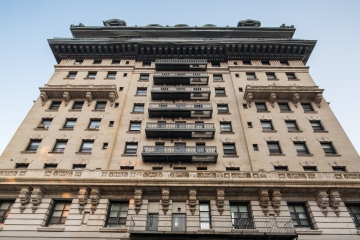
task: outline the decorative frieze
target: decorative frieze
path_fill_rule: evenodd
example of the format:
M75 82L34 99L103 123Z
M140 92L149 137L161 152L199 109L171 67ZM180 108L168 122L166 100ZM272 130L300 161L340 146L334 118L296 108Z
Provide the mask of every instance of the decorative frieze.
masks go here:
M170 188L161 188L162 192L161 201L162 209L164 213L164 215L166 215L168 210L169 210L169 206L170 202L169 197L170 199Z
M189 206L191 214L194 215L196 210L197 200L197 190L195 189L189 189Z
M218 209L218 210L221 216L223 214L225 203L225 189L223 188L217 188L216 191L216 201L218 202L216 202Z
M316 197L317 203L322 213L326 216L327 216L328 210L327 208L329 204L329 200L328 195L326 192L327 191L319 191L316 193Z
M100 193L101 195L100 189L97 187L93 187L91 190L90 194L91 206L91 213L94 214L96 210L99 203L100 197Z
M31 194L31 201L33 206L32 207L32 212L35 213L38 208L39 205L41 204L44 193L42 188L40 187L34 187L34 188Z
M259 201L262 211L266 217L267 215L268 217L268 212L269 212L268 208L270 199L269 194L267 189L260 189L259 194Z
M20 204L19 208L21 213L26 209L26 207L30 201L31 197L31 193L32 189L31 187L23 187L20 192L19 197L20 200Z
M339 217L340 211L339 206L340 208L341 196L337 190L331 190L327 191L329 199L329 204L332 209L337 216Z
M85 187L81 187L78 193L79 208L79 212L81 215L84 210L87 203L87 201L89 197L89 188Z
M134 199L135 207L134 207L136 214L138 214L141 208L142 202L143 192L143 188L134 188L135 192L134 193Z

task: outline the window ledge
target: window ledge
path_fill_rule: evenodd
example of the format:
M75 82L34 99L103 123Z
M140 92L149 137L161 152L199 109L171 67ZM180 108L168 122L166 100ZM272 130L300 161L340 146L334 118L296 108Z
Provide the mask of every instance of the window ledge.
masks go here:
M238 233L257 233L260 231L257 229L231 229L231 232Z
M132 112L129 114L144 114L144 112Z
M262 132L267 133L275 133L278 131L276 130L262 130Z
M70 109L67 111L72 112L81 112L83 110L79 109Z
M116 78L104 78L104 80L116 80Z
M301 235L320 235L322 234L322 230L318 230L304 229L296 229L295 232L296 230L296 234Z
M125 133L130 134L139 134L142 132L140 131L128 131Z
M75 80L75 78L71 78L66 77L62 79L66 80Z
M127 157L137 157L137 154L123 154L120 156Z
M85 80L95 80L95 78L82 78Z
M303 132L303 130L288 130L289 134L290 133L294 132L299 133Z
M37 231L44 232L61 232L65 230L65 227L39 227L38 226Z
M294 113L294 111L282 110L281 109L280 113Z
M92 153L90 152L74 152L78 155L89 155Z
M328 133L330 131L324 130L314 130L314 132Z
M235 132L231 131L226 132L225 130L225 132L223 131L219 133L222 134L235 134Z
M134 97L147 97L147 95L134 95Z
M213 82L226 82L223 80L213 80Z
M313 157L313 154L297 154L298 157Z
M59 110L52 109L49 109L45 110L45 112L57 112Z
M64 154L64 152L57 152L51 151L47 153L54 154Z
M300 79L288 79L288 81L300 81Z
M285 156L285 154L277 153L270 153L269 156Z
M36 151L20 151L20 153L25 154L36 154Z
M72 131L75 129L71 128L60 128L59 131Z
M92 112L104 112L106 110L104 109L102 110L92 110Z
M237 158L240 156L238 155L223 155L223 158Z
M199 229L198 232L210 233L214 233L214 229Z
M339 154L325 154L326 157L341 157L341 155Z
M270 113L270 111L261 111L257 110L258 113Z
M149 80L138 80L138 82L149 82Z
M257 79L246 79L249 81L258 81L260 79L255 78Z
M127 229L125 228L106 228L100 227L99 230L99 232L123 232L123 233L127 232Z
M83 130L88 131L99 131L99 129L95 129L97 128L93 129L88 128Z
M279 79L266 79L269 81L279 81Z
M309 114L319 113L317 112L319 111L304 111L304 113Z
M49 129L47 128L34 128L35 131L46 131Z
M231 115L231 113L227 113L223 112L225 113L219 112L216 114L221 115Z
M215 95L215 97L228 97L228 95Z

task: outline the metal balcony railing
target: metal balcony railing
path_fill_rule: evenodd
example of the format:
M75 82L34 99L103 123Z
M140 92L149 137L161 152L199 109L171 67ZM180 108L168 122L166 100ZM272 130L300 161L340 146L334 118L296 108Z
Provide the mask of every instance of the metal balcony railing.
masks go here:
M187 110L185 109L191 110L195 110L193 109L200 110L212 110L212 104L184 104L180 103L176 104L169 103L150 103L149 105L149 109L182 109Z
M174 130L187 130L194 131L211 130L215 129L215 127L213 123L146 123L146 129L163 130L163 129Z
M164 86L160 87L156 86L153 86L151 90L151 92L166 92L170 91L175 92L181 92L198 93L208 93L210 92L210 88L208 87L180 87Z
M153 76L154 77L163 77L165 78L170 77L209 77L208 73L206 72L155 72Z
M194 155L198 154L202 155L211 154L217 153L217 149L216 146L200 146L202 147L190 146L179 147L173 146L145 146L144 145L142 154L143 153L164 154L164 153L169 154L182 154L180 153L189 154L194 154Z
M158 63L165 64L163 63L168 64L207 64L207 60L205 59L156 59L155 62L156 65Z

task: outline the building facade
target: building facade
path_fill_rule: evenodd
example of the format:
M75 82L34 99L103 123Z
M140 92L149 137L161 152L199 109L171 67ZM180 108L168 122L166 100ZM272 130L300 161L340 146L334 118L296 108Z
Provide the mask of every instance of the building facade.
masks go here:
M130 27L122 20L110 19L100 27L87 27L82 24L70 26L73 38L56 38L47 40L57 62L54 73L46 85L39 88L39 97L0 157L0 215L2 223L0 237L4 239L51 239L55 238L100 239L329 239L360 239L360 167L358 155L322 94L324 90L316 85L310 75L307 63L317 41L293 39L294 26L262 27L258 20L241 20L236 27L220 27L210 24L199 27L191 27L184 24L169 27L152 24L145 27Z

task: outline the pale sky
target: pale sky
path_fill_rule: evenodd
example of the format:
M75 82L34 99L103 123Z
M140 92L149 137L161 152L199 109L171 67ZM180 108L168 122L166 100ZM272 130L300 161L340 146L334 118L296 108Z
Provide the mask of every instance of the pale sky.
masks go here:
M39 95L39 87L47 83L54 71L55 60L46 39L57 37L72 37L69 29L70 25L82 23L86 26L102 26L102 21L114 18L125 20L129 26L143 26L153 23L164 25L173 25L183 23L193 26L200 26L209 23L219 26L236 26L238 21L246 19L260 20L263 27L278 27L282 24L293 25L297 28L294 38L313 40L319 40L307 64L310 68L310 74L318 86L325 89L324 96L356 149L360 153L360 127L358 127L360 112L358 100L360 81L358 70L360 70L360 40L360 1L356 0L328 1L323 0L281 1L269 1L211 0L153 1L88 0L84 1L66 0L56 1L0 0L0 31L1 35L0 46L0 78L2 89L0 96L0 107L2 114L0 121L0 154L4 149L32 106L33 102ZM20 152L25 146L19 146Z

